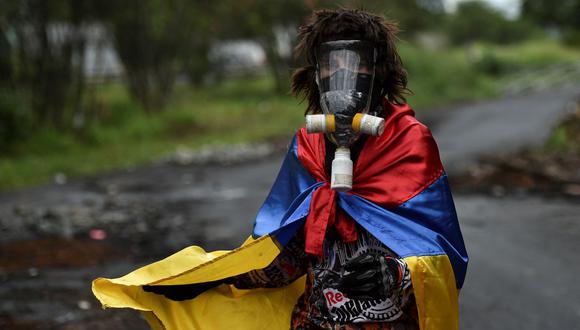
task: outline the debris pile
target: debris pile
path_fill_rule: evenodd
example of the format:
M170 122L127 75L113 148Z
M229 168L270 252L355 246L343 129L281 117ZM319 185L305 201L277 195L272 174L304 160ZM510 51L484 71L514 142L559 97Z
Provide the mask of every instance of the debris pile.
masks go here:
M551 137L543 148L535 150L527 150L514 155L481 159L479 163L468 170L465 174L452 178L452 184L456 190L463 192L481 192L499 196L510 193L521 194L526 194L530 193L551 196L561 196L573 198L580 198L580 100L571 109L571 113L561 121L554 130Z

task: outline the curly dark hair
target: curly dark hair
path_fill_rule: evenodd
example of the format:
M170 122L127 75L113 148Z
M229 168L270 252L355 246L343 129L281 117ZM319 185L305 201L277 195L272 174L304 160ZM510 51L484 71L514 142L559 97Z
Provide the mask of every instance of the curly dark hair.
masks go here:
M302 96L304 100L308 100L308 106L305 113L322 113L319 102L319 94L315 79L316 71L316 63L315 54L320 44L324 42L338 40L352 40L357 39L371 42L376 46L378 53L374 88L382 88L381 99L386 96L388 100L394 103L401 104L406 102L404 95L408 93L407 82L407 73L403 66L395 45L396 34L398 30L397 24L386 20L384 17L361 10L340 8L331 10L327 9L315 11L308 19L305 25L301 26L298 35L299 41L294 51L297 58L303 57L307 65L296 70L292 76L292 93L297 96Z

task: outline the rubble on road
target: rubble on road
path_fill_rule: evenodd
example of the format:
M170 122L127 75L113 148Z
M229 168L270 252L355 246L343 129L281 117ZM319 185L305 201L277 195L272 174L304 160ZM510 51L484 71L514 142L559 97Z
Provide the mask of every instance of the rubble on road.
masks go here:
M539 194L547 196L560 196L580 199L580 100L571 108L571 113L560 122L554 130L551 138L544 147L534 150L526 150L514 155L484 158L462 175L453 177L451 182L455 190L462 192L481 192L499 196L510 193L515 194Z

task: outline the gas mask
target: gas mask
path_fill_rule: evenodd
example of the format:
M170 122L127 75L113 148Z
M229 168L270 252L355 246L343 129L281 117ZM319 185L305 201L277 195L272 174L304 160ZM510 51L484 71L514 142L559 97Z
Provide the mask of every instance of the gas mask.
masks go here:
M337 146L335 157L332 163L331 188L337 191L348 191L352 189L352 176L353 164L350 158L350 146L363 134L377 136L382 134L384 130L384 119L369 114L370 104L373 92L373 86L375 75L376 50L370 42L357 40L341 40L322 43L316 54L317 69L316 78L320 96L320 104L324 114L306 115L306 127L308 133L325 133L330 141Z

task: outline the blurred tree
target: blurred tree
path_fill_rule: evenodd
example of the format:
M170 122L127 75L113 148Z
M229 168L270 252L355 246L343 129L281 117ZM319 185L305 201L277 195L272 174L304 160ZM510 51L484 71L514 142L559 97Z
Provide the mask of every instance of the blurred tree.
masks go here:
M12 68L13 58L13 52L12 47L8 39L8 27L5 26L5 22L0 22L0 86L14 88L13 66Z
M522 40L528 37L535 32L532 26L523 21L512 21L505 18L500 12L489 5L481 1L468 1L459 3L457 10L450 18L447 26L448 34L452 42L459 44L464 44L473 41L483 41L497 43L509 43Z
M216 4L216 19L220 36L225 39L250 39L257 40L264 49L269 67L275 82L275 88L277 92L288 92L290 69L292 63L291 50L298 26L300 26L310 9L318 1L274 0L224 0ZM283 40L286 36L289 40ZM290 45L284 42L290 41Z
M536 22L546 28L556 29L563 33L565 38L569 43L580 46L580 0L561 0L557 1L549 0L522 0L521 14L523 18Z
M552 0L522 0L521 15L524 17L529 18L546 27L560 27L558 28L569 27L580 28L580 0L560 0L556 1Z
M359 8L368 10L377 13L384 14L387 18L398 22L402 36L411 36L419 32L427 30L439 29L443 21L445 14L443 0L344 0L341 4L351 8Z
M219 33L219 20L216 20L217 16L214 3L210 1L198 1L194 2L188 2L187 8L183 8L184 20L182 28L183 30L183 44L180 48L180 54L182 69L187 76L192 85L197 86L201 84L206 74L211 71L215 70L208 58L208 54L213 44L220 38Z
M189 41L184 38L188 31L185 25L187 21L184 9L185 1L179 0L127 0L125 1L111 2L101 8L105 20L110 24L115 42L115 47L124 67L128 86L131 93L147 112L156 112L162 110L172 92L179 66L178 62L184 45Z
M72 111L80 106L82 100L83 86L82 66L84 57L83 26L90 4L89 0L80 1L70 0L63 1L53 0L22 0L17 2L0 2L0 43L3 47L0 51L0 69L2 73L0 84L14 90L28 89L32 99L32 105L37 122L50 124L61 129L67 125L67 109Z

